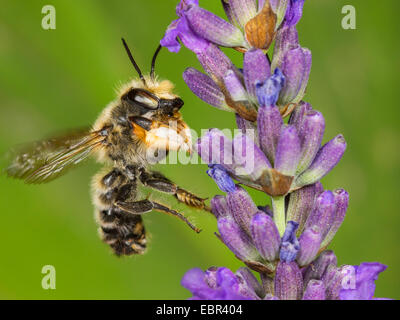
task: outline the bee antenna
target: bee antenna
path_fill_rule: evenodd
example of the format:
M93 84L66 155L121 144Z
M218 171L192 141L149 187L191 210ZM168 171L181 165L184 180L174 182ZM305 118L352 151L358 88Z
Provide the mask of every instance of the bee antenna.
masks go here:
M145 79L139 67L134 59L130 50L124 38L121 38L123 44L130 60L138 74L141 80L146 87L147 85Z
M162 47L163 46L159 45L156 50L153 56L151 65L151 69L150 76L153 81L155 78L155 65L156 59Z

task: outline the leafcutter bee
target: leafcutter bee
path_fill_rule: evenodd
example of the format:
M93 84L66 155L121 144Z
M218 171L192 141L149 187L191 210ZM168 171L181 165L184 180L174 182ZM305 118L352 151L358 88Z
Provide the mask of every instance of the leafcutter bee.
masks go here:
M178 217L196 231L200 231L186 219L184 215L156 201L139 198L138 189L141 185L175 196L178 201L199 209L210 210L203 199L179 187L160 173L150 170L151 164L160 160L171 150L191 150L191 137L189 128L183 120L179 111L184 103L173 91L173 85L169 80L157 81L154 71L155 62L161 46L157 48L152 60L150 75L144 76L134 59L124 39L122 39L126 51L139 76L121 88L118 98L105 108L91 129L80 131L67 135L35 143L19 150L12 159L6 170L10 177L21 179L30 184L46 183L62 175L69 169L93 154L100 162L105 164L105 168L93 178L92 193L100 234L103 241L110 245L115 254L120 255L142 254L146 248L146 234L141 215L155 210Z

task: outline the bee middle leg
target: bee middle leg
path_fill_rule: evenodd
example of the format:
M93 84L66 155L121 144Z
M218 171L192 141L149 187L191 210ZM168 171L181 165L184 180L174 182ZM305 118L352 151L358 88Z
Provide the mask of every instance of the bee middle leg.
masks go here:
M160 173L152 171L153 172L142 171L139 178L144 185L159 191L173 195L176 197L178 201L184 203L189 206L192 207L205 210L211 212L211 208L206 205L204 201L208 199L201 198L192 193L181 188Z

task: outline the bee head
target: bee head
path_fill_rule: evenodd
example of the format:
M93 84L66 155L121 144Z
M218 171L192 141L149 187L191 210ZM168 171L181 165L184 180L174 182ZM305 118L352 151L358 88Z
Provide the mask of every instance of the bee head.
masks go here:
M183 120L179 111L184 104L183 100L172 93L173 85L170 81L157 82L154 71L156 58L162 46L158 47L152 59L150 77L145 77L135 61L124 39L122 39L123 44L132 63L139 76L140 81L133 81L121 96L121 101L128 105L133 115L128 116L129 120L133 127L133 134L145 143L146 147L168 150L177 150L182 149L191 152L191 139L190 130L187 125Z

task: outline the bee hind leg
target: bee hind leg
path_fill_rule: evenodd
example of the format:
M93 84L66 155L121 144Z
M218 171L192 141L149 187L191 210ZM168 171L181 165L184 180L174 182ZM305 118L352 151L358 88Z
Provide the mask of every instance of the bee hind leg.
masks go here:
M198 233L202 231L195 226L182 214L159 203L145 199L147 200L143 200L132 202L123 202L119 201L114 204L119 208L124 211L135 215L139 215L147 213L153 210L159 212L168 214L174 216L178 218L184 222L192 229Z

